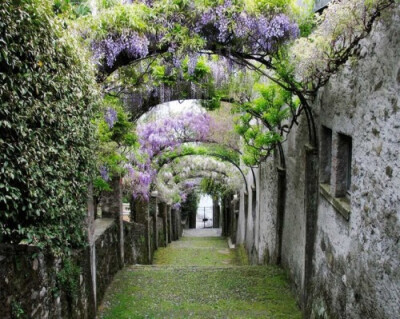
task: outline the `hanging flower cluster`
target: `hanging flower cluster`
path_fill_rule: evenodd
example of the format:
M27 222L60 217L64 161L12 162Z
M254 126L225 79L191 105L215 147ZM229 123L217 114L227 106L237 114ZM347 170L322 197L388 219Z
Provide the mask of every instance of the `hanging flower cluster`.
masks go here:
M106 166L102 165L99 169L101 177L102 177L105 182L109 181L109 175L108 168Z
M136 154L130 154L129 159L130 163L126 164L125 167L128 173L125 179L125 184L130 187L135 198L140 197L148 201L151 184L157 175L157 157L167 151L176 150L182 143L193 142L201 142L207 139L211 121L211 117L205 113L198 113L188 112L179 115L142 124L137 127L137 133L140 146Z
M236 9L230 0L226 0L223 4L207 10L201 14L196 25L195 31L199 33L205 34L208 39L212 38L216 36L215 40L228 46L234 46L234 49L240 52L251 52L251 54L261 53L272 53L276 51L279 45L288 40L297 38L299 35L299 29L297 24L293 22L284 13L269 17L250 13L245 10L240 11Z
M123 52L130 58L141 58L146 57L148 53L149 41L146 36L137 34L136 32L132 32L128 34L110 36L105 39L100 41L96 41L92 43L92 47L93 53L95 60L99 60L105 58L107 64L110 68L113 66L118 55Z
M112 129L115 123L118 119L117 112L116 110L110 107L108 108L107 108L105 112L104 119L108 125L109 128Z
M177 116L139 125L137 129L137 133L141 147L140 148L141 152L147 155L150 160L164 150L170 150L180 144L187 142L199 142L204 141L207 137L210 129L211 121L211 117L206 113L198 113L188 112Z

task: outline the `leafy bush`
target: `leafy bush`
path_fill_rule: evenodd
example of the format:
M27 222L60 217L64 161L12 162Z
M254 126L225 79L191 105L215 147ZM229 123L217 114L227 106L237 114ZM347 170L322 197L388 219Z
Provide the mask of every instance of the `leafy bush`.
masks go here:
M14 243L24 242L52 248L55 252L82 245L85 237L83 224L86 213L87 188L89 173L92 169L94 137L94 130L91 120L96 109L97 94L93 71L85 61L89 60L73 39L68 37L53 13L50 2L41 0L4 0L0 9L0 172L0 241Z

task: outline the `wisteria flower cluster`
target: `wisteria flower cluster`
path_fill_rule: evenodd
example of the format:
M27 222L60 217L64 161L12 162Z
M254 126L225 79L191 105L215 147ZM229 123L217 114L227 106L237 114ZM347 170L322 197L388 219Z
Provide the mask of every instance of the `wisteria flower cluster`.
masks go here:
M112 129L115 123L116 121L117 123L118 118L116 110L110 107L108 108L107 108L105 112L104 119L108 125L110 129Z
M130 163L126 164L125 167L128 173L125 179L125 183L129 185L135 198L140 197L148 201L151 184L155 181L157 174L157 157L164 152L176 149L183 143L192 142L201 142L207 139L211 121L211 117L206 113L200 113L188 112L176 116L141 124L137 128L137 133L140 145L137 154L131 154L129 157Z
M142 152L147 155L150 159L157 155L164 150L170 150L180 144L187 142L200 142L206 139L210 130L211 118L207 113L198 113L188 112L177 116L168 118L153 122L143 124L138 126L137 132Z
M100 174L103 180L107 182L108 180L109 182L109 175L108 168L105 166L103 165L99 167Z
M111 67L113 66L118 55L124 52L128 57L133 58L142 58L148 55L149 39L144 35L140 35L135 32L131 32L128 34L110 36L105 39L100 41L96 41L92 43L92 47L94 59L99 61L104 58L108 66Z
M216 7L208 9L202 13L197 23L195 31L206 35L206 37L212 37L216 31L217 35L217 41L228 46L234 46L234 49L240 52L246 51L252 54L263 53L273 53L278 47L278 45L290 39L296 39L299 35L299 30L298 25L294 22L290 21L289 17L284 14L272 15L269 17L253 14L244 10L240 12L232 9L232 1L226 0L223 4ZM210 26L215 32L209 32Z
M137 198L141 198L147 201L149 200L149 196L150 188L152 182L157 172L149 167L145 169L144 165L137 165L134 169L134 167L131 163L127 163L125 166L127 173L124 179L126 185L130 185L132 189L132 195L135 199Z

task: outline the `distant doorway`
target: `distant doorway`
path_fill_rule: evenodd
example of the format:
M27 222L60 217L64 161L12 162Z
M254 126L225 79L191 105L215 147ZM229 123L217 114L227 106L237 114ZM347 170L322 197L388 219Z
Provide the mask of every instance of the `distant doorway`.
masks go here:
M211 196L207 195L201 195L199 205L197 209L196 216L196 229L213 228L213 202Z

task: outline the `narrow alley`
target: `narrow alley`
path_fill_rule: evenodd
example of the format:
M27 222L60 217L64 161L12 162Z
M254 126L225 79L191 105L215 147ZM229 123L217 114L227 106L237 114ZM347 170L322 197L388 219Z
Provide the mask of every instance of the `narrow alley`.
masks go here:
M212 229L198 229L196 230L186 230L181 240L174 242L166 248L159 249L155 255L154 265L136 265L125 268L116 275L114 280L107 291L99 312L99 318L117 318L121 319L134 318L301 318L301 314L289 289L289 285L283 270L273 266L247 266L245 255L240 249L229 249L226 239L217 236L219 231Z

